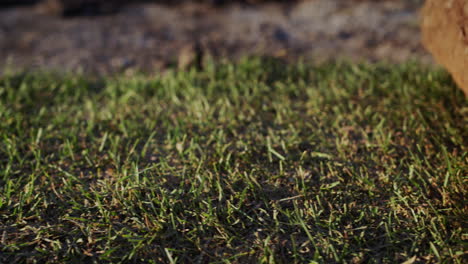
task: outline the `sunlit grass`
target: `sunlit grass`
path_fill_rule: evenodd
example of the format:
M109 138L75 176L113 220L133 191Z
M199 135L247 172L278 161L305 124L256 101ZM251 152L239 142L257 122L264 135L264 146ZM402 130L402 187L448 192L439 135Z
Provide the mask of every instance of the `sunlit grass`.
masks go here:
M466 256L468 109L467 101L445 72L425 68L416 64L386 65L329 64L318 66L286 65L270 60L248 59L237 64L207 65L203 71L174 72L158 77L144 75L100 80L50 74L14 74L0 78L0 263L9 263L299 263L399 263L409 260L418 263L462 263Z

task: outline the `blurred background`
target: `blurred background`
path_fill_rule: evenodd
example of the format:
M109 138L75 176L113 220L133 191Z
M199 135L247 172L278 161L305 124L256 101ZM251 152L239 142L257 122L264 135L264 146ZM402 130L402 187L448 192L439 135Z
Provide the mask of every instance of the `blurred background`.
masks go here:
M63 71L77 71L94 74L132 73L136 71L159 72L172 67L184 68L197 59L208 57L219 59L227 58L235 60L247 56L266 56L288 61L303 60L311 63L335 60L403 62L411 59L432 64L431 58L420 45L418 14L424 0L269 0L114 0L0 0L0 72L12 68L26 69L33 68Z

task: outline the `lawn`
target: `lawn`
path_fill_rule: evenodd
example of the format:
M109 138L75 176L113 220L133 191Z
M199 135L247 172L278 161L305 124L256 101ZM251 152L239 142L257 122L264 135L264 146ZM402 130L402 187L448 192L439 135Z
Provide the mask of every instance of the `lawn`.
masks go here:
M203 70L173 71L160 76L140 75L100 78L42 73L7 74L0 78L0 263L403 263L466 263L467 249L468 101L444 71L410 63L400 65L339 63L286 65L274 60L251 58L236 63L208 64Z

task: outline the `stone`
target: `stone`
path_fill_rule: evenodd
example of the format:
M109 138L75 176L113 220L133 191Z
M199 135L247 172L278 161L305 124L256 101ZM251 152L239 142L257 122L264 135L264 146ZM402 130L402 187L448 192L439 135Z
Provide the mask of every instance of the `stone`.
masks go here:
M427 50L430 51L437 62L446 68L451 74L455 81L468 98L468 0L426 0L422 13L421 29L422 31L422 41Z

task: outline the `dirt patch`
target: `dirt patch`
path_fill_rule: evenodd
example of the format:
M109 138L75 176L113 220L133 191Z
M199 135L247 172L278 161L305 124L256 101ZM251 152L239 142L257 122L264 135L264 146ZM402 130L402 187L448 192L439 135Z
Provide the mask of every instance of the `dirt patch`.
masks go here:
M425 5L423 13L423 20L422 24L423 38L424 45L431 51L437 61L441 64L445 66L452 75L454 79L468 97L468 2L464 0L449 0L445 1L433 0L428 0Z
M355 60L402 62L411 58L430 63L431 59L421 46L417 16L421 1L394 0L386 1L310 0L291 4L268 3L256 5L231 4L216 7L207 4L189 3L177 6L170 6L152 3L127 5L115 14L103 16L64 18L42 14L32 7L6 9L0 10L0 69L8 65L16 67L37 67L70 71L81 71L98 74L107 74L125 71L131 72L140 70L148 72L160 71L177 64L181 53L196 42L203 54L217 58L235 59L251 55L272 56L288 60L304 59L313 62L343 58Z

